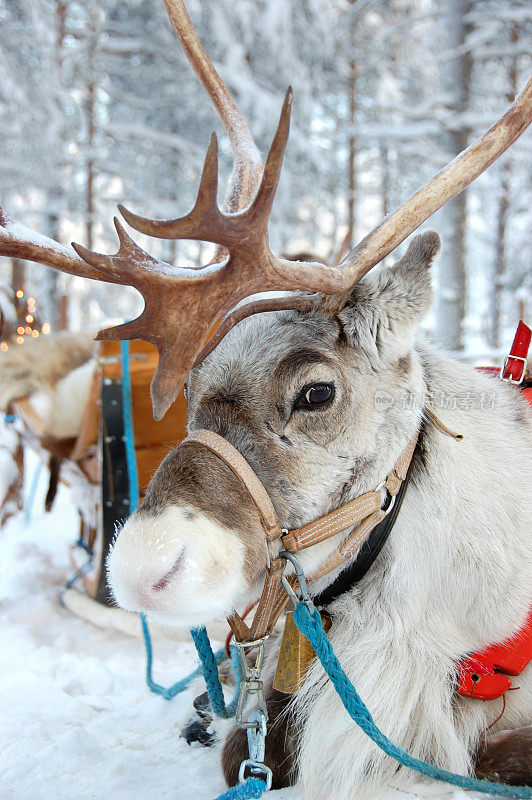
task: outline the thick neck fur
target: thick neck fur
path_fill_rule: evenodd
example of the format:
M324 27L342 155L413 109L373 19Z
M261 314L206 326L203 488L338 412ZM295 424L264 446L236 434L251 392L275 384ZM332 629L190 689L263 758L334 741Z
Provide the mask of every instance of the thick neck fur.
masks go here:
M471 755L483 730L500 714L502 701L485 702L456 698L454 664L465 654L510 636L523 625L529 607L532 566L529 539L532 427L528 413L516 389L482 375L422 343L416 347L428 388L434 396L459 397L462 408L435 408L445 423L465 436L460 444L427 425L422 446L401 512L382 553L366 577L333 605L334 622L330 637L337 656L384 733L410 753L445 768L464 773L471 769ZM379 751L348 717L319 665L315 663L292 708L302 732L298 763L304 797L320 800L333 796L339 800L372 795L378 785L404 786L416 779L413 773L397 765ZM529 724L532 704L532 677L530 669L512 682L520 691L507 693L505 714L498 728ZM323 732L334 715L334 747L323 749Z

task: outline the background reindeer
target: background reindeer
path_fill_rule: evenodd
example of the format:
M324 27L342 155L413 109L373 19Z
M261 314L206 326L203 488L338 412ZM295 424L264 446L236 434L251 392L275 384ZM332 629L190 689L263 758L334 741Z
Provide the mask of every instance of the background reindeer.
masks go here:
M144 337L158 346L161 358L152 389L156 416L167 410L189 370L189 429L213 429L237 447L260 476L285 526L300 526L381 482L439 397L445 402L444 421L465 436L460 446L429 426L423 428L408 494L390 540L366 577L331 605L334 621L330 636L336 652L386 734L416 755L458 771L471 770L482 733L498 714L489 705L455 698L455 663L467 653L515 633L525 621L530 601L530 556L526 541L530 479L531 418L514 389L491 381L416 340L416 327L431 305L429 267L440 245L434 233L415 238L397 266L366 274L450 197L463 189L513 141L530 121L530 86L498 125L367 237L335 271L311 262L292 265L270 254L266 229L288 134L290 93L286 100L277 134L262 172L248 130L193 34L181 2L166 3L180 36L225 121L235 154L235 168L224 214L216 206L216 142L211 141L196 206L187 217L161 224L122 211L128 221L142 232L169 238L202 238L227 249L229 255L200 270L176 270L141 251L117 223L121 247L115 256L106 257L25 236L7 215L3 216L2 252L46 263L72 273L136 286L147 300L140 319L104 335L125 338ZM265 568L262 527L258 514L229 469L215 457L188 444L169 454L156 472L142 508L123 527L109 561L111 583L119 603L170 623L197 625L218 617L256 594ZM411 777L379 755L347 719L315 664L283 717L289 734L277 719L281 699L271 693L273 726L269 753L280 783L298 776L308 797L351 797L355 791L370 793L387 780L405 785ZM529 670L516 683L521 689L509 697L501 727L517 728L529 722L532 686ZM203 353L200 349L209 331L236 303L265 288L316 292L247 302L228 315ZM233 733L224 749L224 767L230 781L243 753L241 737ZM309 551L302 559L307 571L320 564L338 543L334 539ZM460 396L466 388L483 407L450 407L445 398ZM334 744L324 747L324 731L334 729ZM508 767L500 779L524 780ZM386 408L375 404L378 392L390 398ZM173 308L160 308L163 294Z
M92 332L64 333L24 341L19 334L22 323L30 332L24 319L28 309L26 302L15 297L15 290L4 284L0 288L0 337L2 341L0 356L0 412L8 415L12 410L12 402L27 397L38 412L43 424L42 441L69 439L77 435L87 400L94 367L94 342ZM3 423L0 432L0 448L4 466L0 481L0 527L15 513L22 508L23 450L19 433L11 423Z

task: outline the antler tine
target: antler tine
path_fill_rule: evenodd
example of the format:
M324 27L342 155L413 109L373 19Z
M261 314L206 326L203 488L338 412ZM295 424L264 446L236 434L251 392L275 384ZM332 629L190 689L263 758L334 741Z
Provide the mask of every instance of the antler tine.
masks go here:
M210 236L213 230L212 225L213 220L221 216L217 204L218 170L218 146L216 134L212 133L204 164L196 201L192 211L183 217L170 220L155 220L136 215L120 204L118 208L128 224L136 230L150 236L167 239L194 238L200 238L199 233ZM214 238L208 241L216 241Z
M77 254L73 248L63 245L48 237L42 235L18 222L0 207L0 255L28 260L56 268L71 275L100 280L107 280L100 270L90 266Z
M442 206L461 192L506 151L509 146L525 131L532 121L532 78L530 78L522 92L504 114L480 139L465 150L439 172L428 184L418 191L398 209L387 217L348 254L339 267L343 285L335 290L341 293L326 304L332 310L337 310L344 305L352 289L361 279L368 272L399 245L415 230Z
M258 149L241 112L208 56L196 33L185 7L183 0L164 0L166 8L175 31L189 62L198 76L212 101L221 119L230 141L233 154L233 171L229 184L224 206L230 212L235 212L249 205L255 192L262 173L262 160Z
M293 95L292 87L289 87L286 93L277 129L269 150L260 184L255 198L251 205L244 213L247 223L257 225L262 223L266 228L277 189L290 130L290 126Z
M114 254L108 255L95 252L73 241L72 246L81 259L102 275L104 280L115 283L135 286L138 289L146 280L146 275L155 272L162 276L173 269L170 265L156 260L139 247L130 237L118 219L114 216L113 220L119 241L119 250ZM156 270L152 266L156 264Z
M226 214L219 209L216 199L218 168L216 135L212 135L205 161L196 202L191 212L182 218L158 221L136 215L120 205L119 209L126 220L133 228L145 234L161 238L176 239L189 238L212 242L230 248L240 242L244 233L248 239L252 230L254 240L264 237L271 209L277 188L289 134L293 92L290 86L286 93L277 129L270 147L259 187L255 198L248 208L233 214Z

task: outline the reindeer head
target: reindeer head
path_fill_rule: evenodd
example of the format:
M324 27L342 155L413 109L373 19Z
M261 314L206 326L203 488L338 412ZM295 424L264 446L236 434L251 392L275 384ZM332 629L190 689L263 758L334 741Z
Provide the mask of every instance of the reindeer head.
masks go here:
M417 237L397 266L367 273L433 213L475 179L524 131L532 119L532 79L500 121L376 228L336 268L309 262L289 262L270 253L267 228L289 132L291 90L287 93L280 122L264 167L245 121L196 36L181 0L164 0L185 51L220 114L233 148L234 167L223 211L217 207L217 144L211 139L195 208L185 218L161 222L145 219L121 209L129 225L151 236L208 240L218 245L213 263L194 269L177 269L144 253L116 221L121 246L116 256L97 255L81 247L67 248L28 230L0 210L0 253L45 263L72 274L134 286L145 298L145 308L139 319L100 333L100 338L145 339L156 344L161 358L152 385L154 415L160 419L177 395L189 372L189 428L204 427L223 434L247 459L262 480L284 525L293 526L323 513L356 492L379 485L419 420L419 410L376 407L377 393L414 392L423 390L421 367L413 345L416 326L430 305L428 267L440 244L435 233ZM143 507L124 525L109 559L109 574L118 601L125 606L184 624L199 624L226 613L253 590L266 564L260 515L231 470L213 454L187 442L166 457L152 480ZM324 558L326 548L318 544L304 560ZM257 292L283 290L283 297L257 299ZM218 324L216 332L204 347L209 331Z
M294 528L309 523L343 503L383 482L397 457L418 428L421 411L419 404L378 404L378 398L420 397L424 387L422 368L414 346L415 329L431 305L430 264L439 248L439 237L431 231L414 239L404 257L395 265L370 274L359 283L340 312L331 315L319 302L305 311L284 311L253 316L233 328L213 352L190 373L187 383L189 430L208 429L223 436L245 456L269 493L283 527ZM187 442L168 454L152 479L143 506L124 524L108 560L110 582L119 605L134 610L143 610L161 621L197 625L225 615L257 594L266 570L265 534L253 500L228 466L210 451ZM333 539L300 554L306 568L312 572L336 544ZM275 557L278 544L270 546Z

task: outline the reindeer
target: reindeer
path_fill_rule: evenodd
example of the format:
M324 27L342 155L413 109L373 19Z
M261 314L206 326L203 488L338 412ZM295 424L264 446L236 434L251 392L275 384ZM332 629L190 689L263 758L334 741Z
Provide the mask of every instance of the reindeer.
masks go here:
M45 448L48 443L77 436L89 392L90 382L95 366L93 336L89 333L61 333L29 340L24 344L16 344L17 329L22 309L18 308L14 290L9 286L0 284L0 336L7 348L0 353L0 413L10 413L13 401L29 398L33 406L37 406L42 422L41 440ZM23 468L24 458L20 432L11 425L0 424L0 452L4 467L0 483L0 529L13 514L22 509ZM58 457L54 452L50 457L50 467L57 463Z
M500 721L501 704L456 695L457 663L469 653L509 637L522 628L530 608L531 564L529 541L532 422L517 389L480 373L439 351L416 332L432 301L430 267L441 245L436 232L417 235L395 265L372 269L437 209L463 189L516 139L532 118L532 82L493 128L373 231L335 268L273 257L268 244L267 228L288 135L291 93L287 94L278 128L264 166L243 117L202 48L181 0L165 0L173 25L190 60L220 113L233 148L234 168L223 212L218 208L216 138L211 139L195 207L185 218L161 222L145 219L120 208L131 227L156 237L207 240L219 246L211 265L179 270L142 252L116 220L120 248L116 256L97 255L80 246L66 247L27 231L3 212L0 252L48 264L70 273L136 287L146 299L139 319L100 333L100 338L144 338L157 345L161 357L152 385L154 415L161 418L186 380L190 438L167 455L152 478L144 503L121 528L108 560L109 579L117 604L169 625L198 626L228 615L237 633L247 628L234 611L256 597L277 563L282 540L271 530L298 529L368 493L385 504L390 477L409 449L410 477L391 535L363 574L327 602L332 621L329 636L338 658L385 734L414 755L462 773L494 771L500 781L531 781L532 670L527 669L515 680ZM265 682L270 721L265 760L274 770L274 787L298 781L306 799L371 797L387 783L406 789L414 776L381 753L350 720L317 661L312 662L298 692L290 696L272 688L279 643L273 635L268 644ZM333 560L352 535L353 524L298 554L313 595L320 597L356 564L362 549L352 549L345 560ZM222 762L227 782L233 783L246 752L244 731L234 728L223 743ZM239 477L239 459L259 477L263 492L259 503ZM200 442L225 440L225 457ZM284 291L282 296L253 297L266 290ZM447 402L467 392L468 403ZM268 528L264 503L275 519ZM220 326L202 350L213 325Z
M42 337L20 346L14 345L6 352L0 354L0 411L5 412L14 400L30 397L37 406L45 426L44 436L56 439L75 437L78 433L95 366L93 334L86 332L61 332L48 337Z

